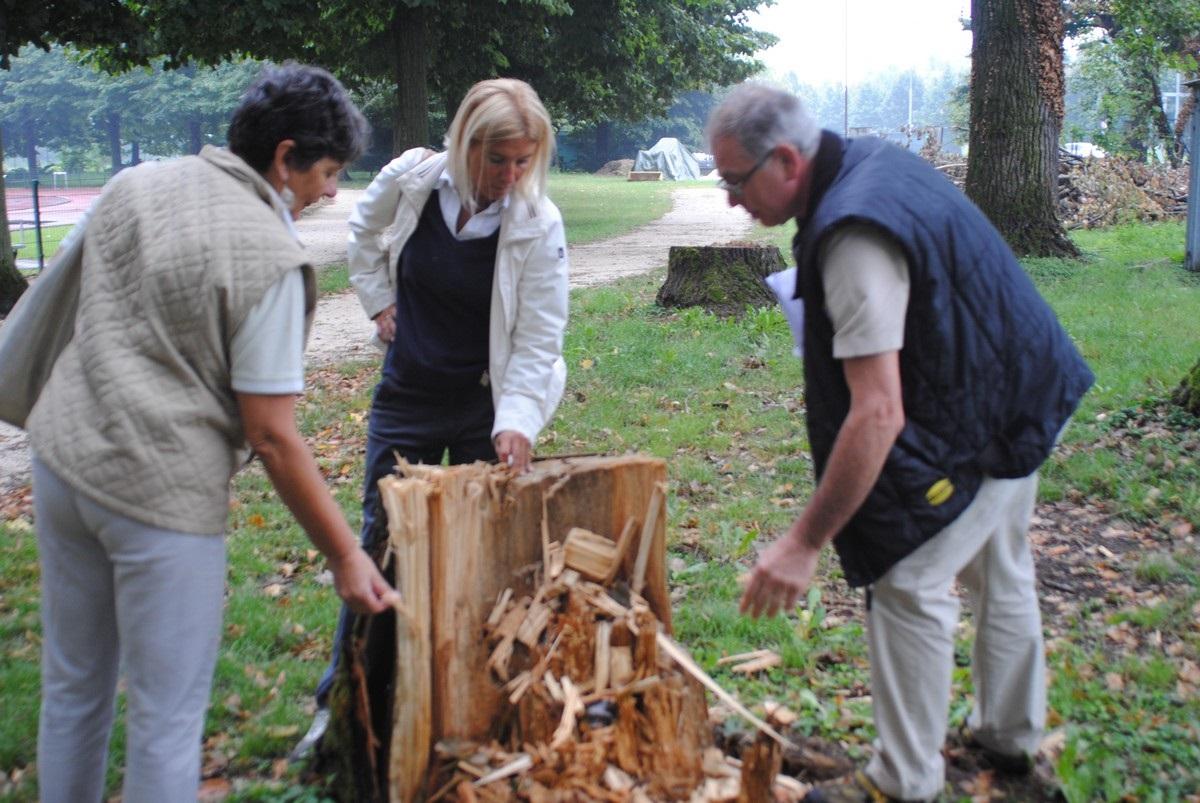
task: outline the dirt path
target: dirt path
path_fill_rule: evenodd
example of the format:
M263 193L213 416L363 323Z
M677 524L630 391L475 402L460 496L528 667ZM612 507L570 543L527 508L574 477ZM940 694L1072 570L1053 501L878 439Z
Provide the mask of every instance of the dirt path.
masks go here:
M688 188L674 191L672 209L663 217L616 238L569 248L572 287L597 286L623 277L646 273L665 266L670 245L705 245L743 239L752 229L752 219L741 209L729 209L723 192L714 188ZM377 353L368 342L374 327L365 317L353 292L328 295L320 300L306 354L308 365L313 367L350 359L374 357ZM342 190L334 200L325 202L306 212L296 224L301 238L318 267L344 262L348 216L363 190ZM28 446L23 432L0 422L0 493L25 485L29 480Z

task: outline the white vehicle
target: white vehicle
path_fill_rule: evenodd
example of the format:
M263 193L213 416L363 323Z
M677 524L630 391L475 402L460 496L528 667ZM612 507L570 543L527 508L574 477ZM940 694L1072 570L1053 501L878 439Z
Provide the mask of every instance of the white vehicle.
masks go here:
M1104 150L1090 142L1072 142L1063 144L1062 148L1072 155L1084 158L1103 158L1107 155Z

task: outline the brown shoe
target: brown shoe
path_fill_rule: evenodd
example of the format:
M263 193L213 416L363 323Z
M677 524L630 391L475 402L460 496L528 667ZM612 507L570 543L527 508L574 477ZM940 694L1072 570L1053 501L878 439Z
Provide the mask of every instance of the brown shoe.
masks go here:
M1002 753L986 746L977 737L965 721L959 729L959 736L964 747L976 753L982 758L983 762L1000 774L1012 776L1021 776L1028 775L1033 768L1034 762L1032 757L1024 753L1015 755Z
M803 799L803 803L901 803L903 802L889 796L879 789L864 771L860 769L842 778L812 788Z

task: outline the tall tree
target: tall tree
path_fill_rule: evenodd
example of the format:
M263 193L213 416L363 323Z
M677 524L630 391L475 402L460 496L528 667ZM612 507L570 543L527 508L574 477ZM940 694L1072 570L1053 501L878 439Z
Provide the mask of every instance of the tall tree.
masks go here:
M1183 149L1181 138L1173 129L1163 107L1160 77L1165 70L1195 72L1200 48L1200 0L1157 0L1151 3L1134 0L1066 0L1067 36L1101 35L1080 50L1086 68L1091 60L1112 59L1120 66L1114 80L1103 88L1106 95L1116 94L1129 113L1104 137L1106 147L1113 151L1128 150L1146 158L1157 143L1168 145L1167 154L1176 164Z
M0 3L0 69L9 70L12 60L26 43L46 50L51 44L72 42L84 48L104 44L110 46L110 57L114 63L137 63L146 59L144 31L128 4L115 0L6 0ZM15 266L8 229L6 205L0 204L0 314L7 314L28 285ZM0 179L0 194L3 194L3 183ZM0 155L4 143L0 140Z
M274 0L271 15L238 11L224 16L218 33L208 24L211 10L187 0L148 0L140 4L143 24L157 32L161 50L220 60L238 49L265 58L302 57L329 66L350 83L390 82L395 90L393 150L430 143L430 108L450 115L470 84L498 74L522 78L533 84L556 118L585 123L607 118L630 120L663 113L681 92L739 80L759 69L752 55L774 39L749 27L748 12L768 0L436 0Z
M93 104L88 85L92 72L67 56L62 47L56 46L45 52L29 46L15 62L10 71L0 75L0 117L8 146L25 156L30 179L39 178L38 149L75 141L87 135L87 119Z
M967 194L994 223L1017 255L1054 256L1077 255L1077 250L1065 234L1057 214L1058 145L1063 116L1065 88L1062 51L1064 20L1060 0L972 0L971 24L973 35Z

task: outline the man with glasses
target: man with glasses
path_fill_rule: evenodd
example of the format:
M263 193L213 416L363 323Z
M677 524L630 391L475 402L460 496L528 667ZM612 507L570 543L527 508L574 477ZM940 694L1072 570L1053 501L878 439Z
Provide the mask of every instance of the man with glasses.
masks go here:
M878 736L871 762L851 777L811 791L809 801L934 799L942 792L945 772L941 751L946 732L958 609L954 580L964 585L975 612L974 705L962 737L999 771L1029 772L1045 723L1045 668L1033 563L1026 537L1036 496L1036 472L1094 377L994 227L958 189L923 160L875 138L843 139L818 127L795 96L764 86L745 84L712 113L708 127L711 149L731 206L741 205L766 227L795 220L796 298L803 299L806 421L818 482L810 501L787 532L763 551L749 578L740 607L753 617L791 610L813 580L823 545L833 542L849 585L865 586L873 707Z

